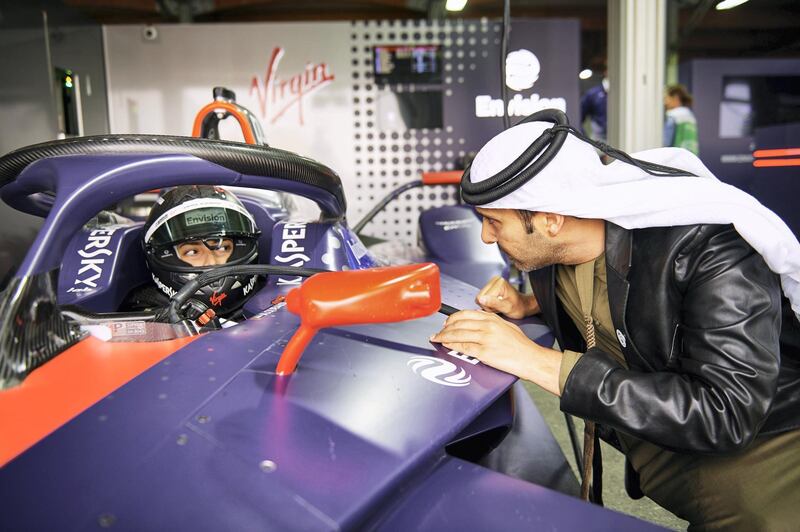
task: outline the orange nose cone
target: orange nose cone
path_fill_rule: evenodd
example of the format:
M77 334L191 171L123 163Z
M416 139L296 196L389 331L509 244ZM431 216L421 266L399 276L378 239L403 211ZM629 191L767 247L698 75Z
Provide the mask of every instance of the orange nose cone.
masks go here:
M302 292L300 287L290 290L285 299L287 308L292 313L297 315L301 313L302 303L303 297Z
M291 373L314 332L320 328L360 324L402 321L423 317L438 311L441 305L440 276L438 267L433 263L419 264L339 272L331 272L314 275L301 286L290 291L286 299L288 311L301 316L301 327L285 349L278 366L280 375Z
M416 312L422 311L429 314L437 310L441 303L440 288L437 275L434 284L426 279L421 279L411 283L401 295L400 303L414 308ZM434 306L437 308L430 312L430 306ZM438 275L438 267L436 272Z

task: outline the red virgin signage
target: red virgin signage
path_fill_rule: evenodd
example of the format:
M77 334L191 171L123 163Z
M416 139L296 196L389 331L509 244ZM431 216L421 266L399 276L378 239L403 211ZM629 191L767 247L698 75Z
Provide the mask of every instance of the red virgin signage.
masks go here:
M261 116L273 124L291 110L296 109L299 125L304 125L304 101L311 93L327 85L334 80L334 75L328 71L328 66L324 62L315 64L308 61L302 71L289 76L281 76L278 72L278 68L285 51L282 47L274 47L263 78L253 76L250 87L250 95L255 94L259 104Z

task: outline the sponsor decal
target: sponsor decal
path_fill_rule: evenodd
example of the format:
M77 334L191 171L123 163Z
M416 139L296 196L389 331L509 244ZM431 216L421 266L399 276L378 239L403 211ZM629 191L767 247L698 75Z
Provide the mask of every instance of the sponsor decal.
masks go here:
M526 98L519 94L514 95L508 102L508 116L527 116L542 109L553 108L566 112L566 100L560 97L552 98L543 98L538 94L535 93ZM475 116L480 118L487 117L502 117L504 110L503 101L501 98L495 99L487 95L483 95L475 97Z
M281 309L285 307L286 305L285 301L281 301L248 319L253 320L259 320L264 318L269 317L277 313Z
M209 299L213 307L214 306L220 306L223 300L227 297L227 293L222 292L224 293L218 294L215 290L210 297Z
M525 49L521 49L508 53L506 60L506 83L507 87L515 91L520 91L530 89L538 79L541 67L540 62L534 53Z
M80 265L73 286L66 290L70 293L83 292L89 292L99 288L97 283L103 273L103 267L107 258L113 256L112 250L107 248L111 241L114 232L117 228L111 229L102 229L92 230L89 235L87 244L77 252L81 258Z
M66 292L71 293L76 293L91 292L95 290L95 288L87 287L79 287L81 288L74 287L70 287L70 288L66 290Z
M462 368L460 368L450 361L428 356L419 355L412 358L406 363L414 373L431 382L441 385L451 387L463 387L469 385L471 381L471 376Z
M243 291L243 296L247 296L250 291L252 291L255 285L257 277L256 276L252 276L249 282L244 286Z
M147 334L147 330L146 323L142 321L131 321L129 322L114 322L109 325L113 336L143 336Z
M507 116L526 116L546 108L555 108L566 112L566 99L561 97L548 98L542 97L536 92L526 97L521 94L515 94L508 102L507 109L504 105L502 98L494 98L489 95L480 95L475 97L475 116L479 118L490 117L503 117L507 112ZM520 49L509 53L506 57L506 86L515 91L530 90L539 78L541 68L540 62L534 53L525 49Z
M306 97L312 92L324 87L334 80L334 74L328 71L328 66L325 62L315 64L308 61L302 72L289 76L280 77L277 72L279 64L285 53L283 47L274 47L263 78L254 75L251 81L250 92L251 96L255 93L258 102L262 117L274 123L290 109L296 106L299 125L304 125L304 111L303 104Z
M282 240L280 253L273 259L279 263L295 267L301 267L311 260L305 253L304 241L306 237L306 222L285 223L281 236ZM299 285L303 281L301 276L290 278L278 277L277 286L290 285Z
M350 242L351 248L357 260L361 260L367 253L367 249L366 248L361 241L354 237Z
M208 210L201 210L185 213L184 219L187 226L209 223L219 224L223 224L227 223L227 217L224 211Z
M477 223L479 223L477 219L473 218L467 219L450 220L436 221L435 225L442 227L442 231L449 231L461 229L464 229Z
M151 277L158 288L168 296L171 298L177 293L176 290L164 284L156 275L151 273Z
M447 354L454 357L464 361L473 365L477 365L480 361L476 358L459 352L454 350L452 350L447 352Z
M750 163L755 159L751 153L742 153L740 154L724 154L720 156L720 162L726 164L731 164Z
M332 238L328 240L334 249L339 249L344 242L345 263L341 266L341 270L346 270L352 267L356 268L377 266L378 265L363 244L356 235L348 231L343 231L341 227L336 227L334 230L342 240L341 242L338 238ZM327 261L326 264L331 264Z
M157 230L169 220L179 215L195 210L203 210L215 212L230 210L238 212L255 225L252 215L242 206L217 198L198 198L186 202L171 208L157 218L146 232L144 238L144 242L150 242L151 238Z

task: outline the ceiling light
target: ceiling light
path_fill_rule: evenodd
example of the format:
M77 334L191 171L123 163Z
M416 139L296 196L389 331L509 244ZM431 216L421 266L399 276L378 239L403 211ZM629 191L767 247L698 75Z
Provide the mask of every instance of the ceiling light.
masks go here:
M715 10L724 10L731 9L747 2L749 0L723 0L716 4Z
M447 11L462 11L465 6L468 0L447 0L445 7Z
M579 77L581 80L585 80L590 78L593 74L592 70L587 68L583 70L579 73Z

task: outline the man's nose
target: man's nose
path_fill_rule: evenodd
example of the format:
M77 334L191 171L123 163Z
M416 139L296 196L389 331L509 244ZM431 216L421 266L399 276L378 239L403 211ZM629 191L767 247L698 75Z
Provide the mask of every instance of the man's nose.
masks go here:
M494 244L497 240L491 227L485 219L482 222L481 234L481 238L484 243L489 244Z

